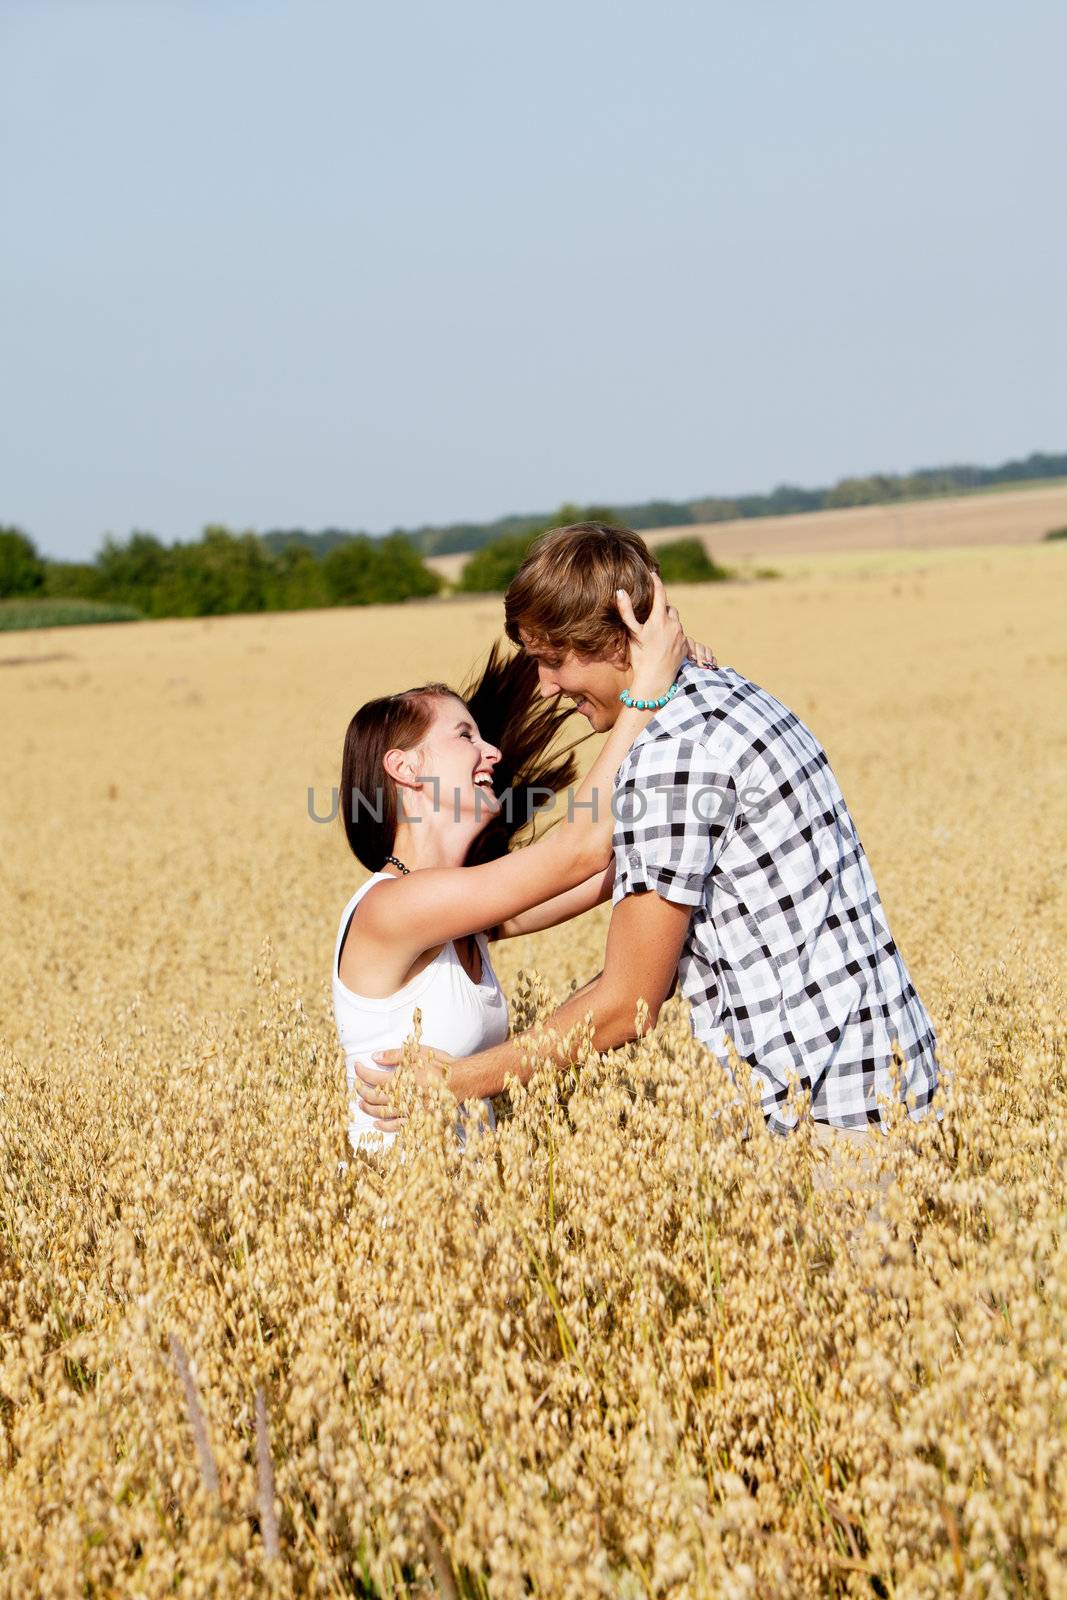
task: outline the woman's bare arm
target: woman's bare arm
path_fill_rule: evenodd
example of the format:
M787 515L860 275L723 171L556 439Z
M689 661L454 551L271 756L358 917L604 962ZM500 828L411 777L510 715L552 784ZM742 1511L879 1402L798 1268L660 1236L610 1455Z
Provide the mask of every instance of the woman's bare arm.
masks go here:
M614 860L607 868L593 874L575 888L545 900L539 904L508 919L494 931L495 938L504 939L536 932L561 924L610 899L614 881Z

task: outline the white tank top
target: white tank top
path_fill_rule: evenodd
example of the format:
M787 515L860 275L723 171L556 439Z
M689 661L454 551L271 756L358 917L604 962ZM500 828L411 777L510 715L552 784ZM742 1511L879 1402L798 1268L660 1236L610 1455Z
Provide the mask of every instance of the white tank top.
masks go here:
M450 940L431 963L389 997L376 998L359 995L342 984L338 970L342 944L354 911L363 895L376 883L392 874L377 872L361 885L345 906L339 923L332 968L334 1013L340 1043L345 1054L349 1107L349 1138L354 1150L363 1144L391 1145L397 1135L374 1128L373 1120L356 1103L355 1061L360 1058L373 1066L372 1052L400 1047L414 1029L414 1011L417 1006L422 1013L422 1042L457 1056L466 1056L501 1042L509 1036L507 1002L491 963L485 933L476 934L482 968L480 981L475 983L464 969ZM457 1120L457 1137L464 1142L463 1112ZM485 1100L490 1126L495 1126L491 1101Z

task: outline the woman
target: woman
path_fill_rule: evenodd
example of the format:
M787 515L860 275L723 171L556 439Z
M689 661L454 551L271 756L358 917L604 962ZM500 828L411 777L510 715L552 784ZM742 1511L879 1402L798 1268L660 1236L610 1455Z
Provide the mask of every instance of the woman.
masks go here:
M527 847L508 852L511 838L528 819L527 799L539 788L542 799L569 784L577 773L573 753L549 765L549 749L568 711L536 699L536 663L521 655L505 663L494 650L476 688L465 698L439 682L369 702L353 717L346 734L342 768L342 816L350 847L372 875L348 901L339 923L332 976L335 1019L346 1059L352 1147L395 1139L355 1102L355 1060L401 1044L414 1030L416 1008L421 1014L421 1041L454 1055L468 1055L502 1041L508 1033L507 1004L489 958L488 939L536 931L566 920L611 896L612 779L635 738L654 713L629 707L620 715L562 821ZM620 613L629 633L635 700L655 700L671 685L689 645L656 577L654 605L646 623L638 624L627 596L620 599ZM506 811L499 796L506 791L511 803Z

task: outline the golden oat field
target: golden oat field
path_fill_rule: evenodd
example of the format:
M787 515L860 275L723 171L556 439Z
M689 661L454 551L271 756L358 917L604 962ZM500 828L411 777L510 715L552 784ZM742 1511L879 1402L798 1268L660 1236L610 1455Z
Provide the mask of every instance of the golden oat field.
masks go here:
M496 1131L455 1147L443 1103L414 1115L407 1156L346 1159L344 1086L327 981L339 913L362 876L335 825L309 819L307 792L326 810L348 716L366 697L444 675L461 680L501 627L492 598L349 611L134 624L7 636L0 647L3 720L0 1018L0 1594L14 1596L299 1595L619 1597L1067 1596L1067 1292L1064 948L1067 943L1067 553L1052 545L811 570L773 582L675 590L688 629L796 709L820 734L853 811L899 944L936 1025L948 1082L941 1117L885 1141L894 1182L874 1215L846 1171L820 1181L809 1133L775 1142L728 1100L721 1067L694 1043L677 1000L641 1043L512 1090ZM597 970L608 915L604 907L568 927L496 947L498 967L519 1025Z

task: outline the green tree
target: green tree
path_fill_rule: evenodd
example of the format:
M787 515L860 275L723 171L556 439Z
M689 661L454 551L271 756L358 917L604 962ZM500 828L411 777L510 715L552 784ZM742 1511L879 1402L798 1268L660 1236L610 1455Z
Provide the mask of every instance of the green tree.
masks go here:
M498 593L506 590L521 566L536 535L532 533L502 538L494 541L475 553L463 566L457 587L463 592L478 593Z
M699 523L708 523L734 520L742 514L736 500L719 497L709 497L693 501L692 506L692 519Z
M864 478L844 478L826 493L824 503L827 508L841 508L885 503L900 498L899 480L883 474L877 474Z
M372 540L367 535L356 535L351 539L329 551L321 560L322 573L329 603L333 605L358 605L372 603L373 567Z
M173 564L171 552L155 535L135 530L124 543L107 536L95 559L100 585L100 597L134 606L148 614L157 614L153 604L155 594Z
M32 540L16 527L0 527L0 597L5 597L32 593L43 587L45 573L45 563L40 557Z
M236 535L218 524L205 527L200 542L172 546L163 574L152 595L151 613L155 615L218 615L266 610L268 602L268 589L272 575L272 558L255 534Z
M414 597L425 597L438 593L442 580L425 565L404 534L392 534L377 541L362 534L333 549L322 560L323 578L330 604L357 605L379 603L395 603Z
M417 597L428 597L438 593L442 585L440 576L428 568L403 533L395 533L375 542L376 558L375 583L376 587L375 600L381 603L391 603Z
M45 565L43 593L47 597L99 600L103 593L102 577L98 567L91 563L56 562L48 561Z
M274 558L271 581L268 587L270 610L294 610L328 606L330 600L321 562L308 547L291 544L280 550Z
M729 569L720 566L709 556L702 541L696 535L656 546L653 552L659 564L664 584L724 581L731 576Z

